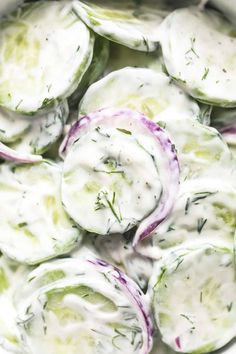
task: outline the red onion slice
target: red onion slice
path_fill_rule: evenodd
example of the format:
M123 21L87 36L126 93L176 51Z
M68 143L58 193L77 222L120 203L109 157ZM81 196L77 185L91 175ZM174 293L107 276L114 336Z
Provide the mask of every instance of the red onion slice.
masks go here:
M141 241L151 234L157 227L167 216L171 210L173 206L174 201L178 191L179 183L179 178L180 172L178 160L175 148L164 129L160 128L157 124L152 121L146 119L142 119L142 122L146 125L150 132L150 133L154 134L160 145L163 151L163 155L165 156L167 168L164 172L165 176L163 186L163 190L162 195L157 208L145 219L141 222L135 234L133 242L134 248L140 240Z
M21 153L14 150L8 147L4 144L0 142L0 157L6 160L15 162L16 163L34 163L42 161L43 157L39 155L27 154Z

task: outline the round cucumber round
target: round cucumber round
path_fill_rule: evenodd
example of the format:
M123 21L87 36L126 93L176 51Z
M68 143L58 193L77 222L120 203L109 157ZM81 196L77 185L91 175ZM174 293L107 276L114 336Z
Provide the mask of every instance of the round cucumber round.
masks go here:
M236 326L235 322L236 310L236 298L235 265L233 251L225 247L219 247L211 245L203 245L190 249L184 249L174 252L169 255L159 263L152 281L152 304L156 323L160 331L163 341L178 352L191 353L207 353L220 348L226 344L235 336Z
M59 255L67 253L73 249L81 240L82 233L67 216L61 204L60 192L61 176L61 168L55 164L46 161L33 165L22 165L2 164L0 168L0 195L2 203L2 209L0 217L0 227L2 231L0 237L0 247L1 251L19 262L31 264L36 264Z
M127 67L109 74L101 80L90 86L82 100L79 107L79 115L85 115L98 109L106 107L114 107L121 108L126 107L141 112L154 121L160 120L164 117L193 117L199 120L200 112L199 106L183 92L183 90L177 87L165 73L159 73L151 69Z
M208 10L202 11L195 7L176 10L167 17L162 26L161 44L162 48L165 65L168 72L189 94L203 102L220 106L232 107L236 106L236 50L235 27L218 13L212 10Z
M153 329L151 320L144 296L136 284L121 272L104 261L94 258L63 259L42 265L29 275L26 287L22 292L21 298L18 302L18 322L24 342L30 353L35 354L42 352L46 354L61 354L67 352L74 354L78 353L78 347L81 354L117 354L124 351L137 354L147 354L151 351Z
M102 235L118 233L123 233L139 224L137 233L145 237L150 233L153 228L163 220L171 209L178 186L179 171L176 153L165 131L149 120L144 115L127 109L119 110L111 108L98 111L82 118L72 126L61 147L61 153L65 156L62 185L62 198L64 206L71 217L85 230Z
M13 111L30 114L50 105L59 99L66 98L71 95L78 85L89 65L92 58L94 36L73 12L71 8L71 2L43 1L36 1L38 2L25 4L13 15L8 19L2 19L0 23L0 55L1 59L0 98L0 105L5 107Z

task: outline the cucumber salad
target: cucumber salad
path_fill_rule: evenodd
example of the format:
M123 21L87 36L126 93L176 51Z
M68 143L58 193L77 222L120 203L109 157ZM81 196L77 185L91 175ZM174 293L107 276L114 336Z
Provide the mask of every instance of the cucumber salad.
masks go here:
M207 354L236 354L236 0L0 0L0 313L0 354Z

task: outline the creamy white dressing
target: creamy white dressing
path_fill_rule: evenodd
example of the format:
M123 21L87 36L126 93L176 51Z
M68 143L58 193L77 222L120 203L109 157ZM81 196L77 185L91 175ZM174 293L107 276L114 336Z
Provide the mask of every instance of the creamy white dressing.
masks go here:
M181 173L180 188L172 210L151 237L137 245L135 251L131 245L132 239L123 234L101 235L88 235L82 246L78 245L82 234L62 209L60 192L61 172L59 167L42 165L27 167L25 174L1 164L0 189L2 211L0 215L0 249L19 262L34 263L74 250L71 255L75 260L65 259L46 263L37 268L24 281L25 269L14 272L0 262L0 347L5 352L40 354L88 354L149 353L142 344L147 342L147 329L142 311L128 290L113 280L120 275L117 271L101 272L83 264L86 257L99 257L119 267L145 290L152 275L145 301L152 304L157 326L169 348L156 335L152 354L173 354L177 352L208 352L227 344L235 335L235 285L232 252L235 241L236 162L226 144L235 152L235 134L224 133L222 138L215 129L203 126L200 122L209 123L196 103L163 72L162 60L156 48L160 23L167 13L141 6L138 14L120 4L114 9L111 0L107 5L112 11L74 1L74 9L89 26L102 35L125 45L112 44L112 51L106 73L117 69L89 88L80 105L80 116L105 107L127 107L143 113L166 129L177 149ZM88 230L102 234L126 231L152 213L161 197L164 183L170 187L170 173L162 150L141 131L131 128L128 119L120 125L110 121L102 127L88 131L75 142L65 159L62 191L66 209L76 222ZM1 72L4 83L0 92L0 103L15 111L31 113L59 97L66 97L72 93L86 71L82 81L70 102L76 104L86 85L90 85L103 71L108 55L108 44L102 40L101 51L95 52L91 66L93 39L81 21L71 11L71 2L52 2L32 4L21 16L21 25L15 21L6 31L13 40L5 39L3 29L1 35L6 47L2 52L4 68ZM205 102L228 106L235 105L234 75L235 29L212 10L201 11L195 7L176 11L165 20L162 47L167 70L191 95ZM64 123L46 111L29 117L0 110L0 140L10 142L23 138L13 144L17 151L30 153L43 153L61 134ZM212 124L219 128L235 120L235 109L213 109ZM5 269L10 286L1 293L2 284L1 269ZM235 354L235 343L230 344L218 353ZM228 12L226 2L222 1L220 5L223 12L232 19L235 11ZM82 284L93 290L91 295L76 292ZM7 5L11 6L14 1L1 1L0 12ZM17 308L20 333L16 325L14 304ZM17 61L22 52L25 57L21 67ZM62 101L57 113L67 109ZM207 250L209 242L218 247ZM17 346L23 335L23 348ZM129 65L143 68L122 68ZM177 6L188 5L184 0ZM201 10L206 1L200 1Z

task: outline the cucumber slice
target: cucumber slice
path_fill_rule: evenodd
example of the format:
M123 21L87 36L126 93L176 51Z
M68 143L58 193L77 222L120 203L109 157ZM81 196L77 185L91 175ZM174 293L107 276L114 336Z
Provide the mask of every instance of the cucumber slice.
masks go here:
M235 28L216 12L208 10L201 11L197 8L193 7L192 8L180 9L173 12L164 22L162 28L162 35L161 42L165 65L168 72L190 94L203 102L220 106L232 107L236 105L236 49Z
M170 141L165 132L154 123L141 114L127 109L120 110L114 109L105 109L90 114L74 124L65 139L61 147L61 153L65 156L62 185L62 197L63 203L70 216L85 230L102 235L125 232L139 224L138 232L139 237L145 237L166 217L172 206L178 187L179 179L179 173L177 157Z
M219 10L234 24L236 24L236 15L235 0L210 0L209 3L209 4L213 6Z
M215 176L223 175L225 181L228 180L231 185L235 185L236 164L228 147L217 130L211 127L207 127L192 119L185 119L181 118L173 119L170 117L157 123L165 129L166 129L175 145L177 151L180 164L180 175L181 181L185 181L186 179L209 178L215 178Z
M106 70L106 74L121 69L125 67L138 67L149 68L154 70L158 72L164 72L164 66L161 54L160 47L156 51L147 53L134 50L118 44L110 42L110 54Z
M95 2L91 1L74 1L73 6L75 11L86 24L97 33L102 36L133 49L147 52L156 50L158 45L159 37L159 26L168 13L163 7L158 8L153 1L148 1L144 4L137 5L134 1L118 1L114 0L110 1L102 1L100 0Z
M136 284L121 272L103 261L91 258L83 259L64 259L42 265L29 275L28 282L21 295L21 299L18 303L18 321L26 347L30 353L35 354L42 352L46 354L61 354L67 352L74 354L78 353L78 347L80 354L118 354L124 350L130 354L147 354L151 351L153 330L149 313L143 294Z
M236 310L236 291L234 259L233 251L225 247L223 248L211 245L203 245L192 249L183 249L170 255L160 263L152 280L152 289L153 293L152 300L155 321L161 333L162 340L175 350L179 352L190 353L207 353L222 347L227 343L235 336L236 326L235 322Z
M0 5L0 17L5 16L12 12L13 11L25 1L23 0L1 0Z
M198 244L201 242L212 242L225 245L228 244L228 247L232 247L234 239L234 235L236 228L236 190L215 177L215 180L209 180L199 179L183 183L171 213L159 226L157 231L152 234L152 238L146 246L141 248L137 247L137 250L149 257L156 259L160 259L164 252L175 247L186 247L193 244Z
M93 53L93 57L90 65L84 75L78 87L69 99L69 107L77 107L79 101L84 94L87 88L100 77L103 73L107 64L109 56L109 48L110 46L109 41L100 36L96 36L95 41Z
M0 217L0 227L2 231L0 235L0 247L1 251L19 262L31 264L36 264L45 260L71 251L81 239L82 233L71 221L65 213L61 204L60 194L61 170L59 166L46 161L35 165L20 165L2 164L0 167L0 194L3 207Z
M1 58L0 101L0 105L14 111L25 113L31 113L48 106L55 102L55 100L65 98L71 95L78 85L89 65L92 58L93 45L94 37L86 27L71 10L71 2L43 1L38 1L35 3L24 4L16 14L9 19L2 20L0 24L0 54Z
M10 111L0 108L0 141L6 143L10 143L15 141L20 137L29 129L31 122L29 118L23 117L20 115Z
M1 348L4 353L9 353L22 354L23 352L22 344L19 330L16 324L16 311L13 304L13 299L14 293L24 280L29 272L28 268L23 266L12 266L8 260L4 256L0 256L0 310L1 314L0 323L0 354L1 352Z
M111 73L90 87L83 98L79 108L79 114L84 115L104 107L119 107L117 108L127 107L143 113L149 118L155 121L160 120L166 116L177 117L175 116L188 117L193 117L198 119L200 115L200 110L197 104L190 99L182 90L172 83L170 78L163 73L159 73L151 69L139 68L133 68L129 67Z
M65 124L69 115L69 110L68 106L67 101L63 101L55 108L47 113L41 114L36 115L30 122L30 127L21 138L17 141L10 145L14 150L20 153L38 154L42 154L46 152L59 138L62 134Z

